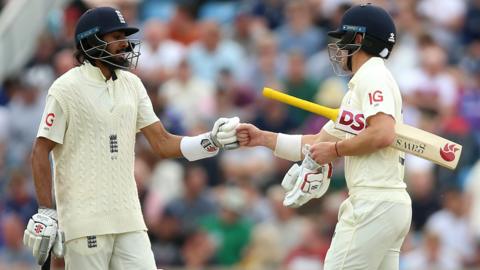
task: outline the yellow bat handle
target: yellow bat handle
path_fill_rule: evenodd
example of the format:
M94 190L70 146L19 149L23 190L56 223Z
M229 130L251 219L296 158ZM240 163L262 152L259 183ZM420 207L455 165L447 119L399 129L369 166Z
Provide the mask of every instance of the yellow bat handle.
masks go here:
M268 98L276 100L290 105L325 117L336 122L339 111L338 109L334 109L319 105L315 103L303 100L287 94L278 91L270 88L264 87L263 90L263 95Z

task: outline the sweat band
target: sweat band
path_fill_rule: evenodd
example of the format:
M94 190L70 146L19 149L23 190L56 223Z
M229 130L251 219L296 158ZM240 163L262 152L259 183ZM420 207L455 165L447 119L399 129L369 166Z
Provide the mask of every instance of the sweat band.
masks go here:
M302 135L290 135L279 133L277 137L277 140L274 152L274 155L283 159L284 159L296 162L301 160L301 145Z

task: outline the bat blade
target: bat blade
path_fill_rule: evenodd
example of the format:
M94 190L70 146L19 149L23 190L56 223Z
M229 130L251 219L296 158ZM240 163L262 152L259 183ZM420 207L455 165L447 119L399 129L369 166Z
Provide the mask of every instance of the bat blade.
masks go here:
M431 161L441 166L451 169L455 169L461 156L462 146L458 144L436 135L414 127L403 124L395 124L396 137L394 143L390 146L396 149ZM335 128L355 135L362 131L365 127L364 119L362 114L353 110L344 110L334 109L323 106L288 95L269 88L264 88L263 91L264 96L316 114L321 115L331 120L335 121Z
M391 146L397 149L420 157L431 161L439 165L447 168L453 170L456 168L461 155L462 149L461 145L436 135L414 127L412 126L401 124L397 124L395 127L396 133L396 137L393 145Z

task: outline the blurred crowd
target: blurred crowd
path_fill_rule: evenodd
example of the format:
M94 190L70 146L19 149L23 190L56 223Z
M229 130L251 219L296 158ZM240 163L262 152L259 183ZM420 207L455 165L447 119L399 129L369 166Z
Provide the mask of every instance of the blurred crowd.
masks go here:
M170 132L182 135L191 135L208 130L216 118L237 116L266 130L294 134L312 134L320 130L326 119L261 97L261 90L266 85L298 97L336 108L347 88L348 78L336 77L329 62L326 44L331 42L325 33L337 27L344 11L360 1L336 0L190 0L173 1L165 0L76 0L60 10L53 10L47 27L38 40L36 51L22 71L0 82L0 269L34 269L34 259L22 244L23 231L28 220L37 210L29 159L32 144L37 132L48 88L57 77L76 65L73 55L73 34L77 19L89 6L113 4L121 10L126 20L142 30L132 38L142 39L141 54L135 73L142 79L158 116ZM202 269L217 265L229 269L264 270L274 269L299 270L321 269L333 234L339 205L347 196L341 159L334 166L334 178L326 195L298 209L285 208L282 204L284 193L279 183L292 163L274 157L268 149L258 148L224 151L215 158L189 163L182 159L161 160L153 154L143 136L138 135L136 148L135 177L158 268ZM397 81L403 94L403 110L406 123L440 135L463 145L463 153L457 169L453 171L439 167L430 162L411 156L406 159L406 180L413 205L413 218L411 231L402 248L401 270L452 270L480 268L480 0L371 0L389 11L395 19L399 39L387 64Z

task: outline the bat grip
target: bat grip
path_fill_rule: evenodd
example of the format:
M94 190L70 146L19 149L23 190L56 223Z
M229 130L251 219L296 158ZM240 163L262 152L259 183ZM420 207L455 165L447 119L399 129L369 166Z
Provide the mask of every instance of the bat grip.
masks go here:
M49 252L47 259L43 265L42 264L41 270L50 270L51 268L51 253Z

